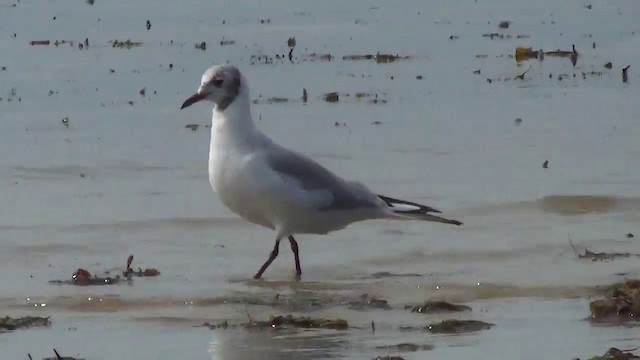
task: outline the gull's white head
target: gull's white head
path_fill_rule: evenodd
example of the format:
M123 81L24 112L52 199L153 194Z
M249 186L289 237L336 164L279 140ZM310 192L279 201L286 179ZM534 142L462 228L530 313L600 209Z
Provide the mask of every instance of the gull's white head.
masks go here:
M197 92L186 100L181 107L181 110L193 104L202 100L206 100L214 103L218 111L223 111L236 100L243 90L242 87L247 85L243 82L241 73L235 66L229 65L214 65L205 72L202 77L200 86Z

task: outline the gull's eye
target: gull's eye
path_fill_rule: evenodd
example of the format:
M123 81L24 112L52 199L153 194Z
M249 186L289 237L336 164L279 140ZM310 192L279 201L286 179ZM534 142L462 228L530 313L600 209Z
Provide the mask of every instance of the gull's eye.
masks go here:
M223 79L214 79L213 78L212 83L215 87L219 88L221 87L223 83Z

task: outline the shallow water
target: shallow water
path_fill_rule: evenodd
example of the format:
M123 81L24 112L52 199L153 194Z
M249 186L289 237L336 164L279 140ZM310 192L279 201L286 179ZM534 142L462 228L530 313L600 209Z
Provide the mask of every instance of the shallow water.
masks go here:
M594 286L640 275L637 257L599 263L576 258L568 239L581 249L640 253L640 121L637 63L640 58L639 6L635 1L570 3L477 1L462 4L417 2L400 6L382 1L233 3L96 1L94 5L58 1L26 2L0 4L0 99L0 251L0 313L15 316L28 313L52 316L53 328L0 334L0 350L11 359L52 356L51 348L90 359L190 358L213 359L371 358L389 352L375 347L406 342L434 345L434 350L402 354L407 358L574 358L604 353L610 346L633 347L636 328L594 327L585 321ZM180 103L196 89L202 72L209 64L227 62L240 66L252 85L253 113L258 125L278 142L308 154L345 177L361 180L382 194L424 202L465 223L463 227L392 221L365 222L329 236L299 236L304 281L293 282L293 258L285 247L262 281L249 280L272 248L273 233L239 220L219 203L206 180L210 109L202 104L179 112ZM467 316L497 324L490 330L465 336L440 336L400 332L399 325L423 325L440 317L412 315L402 307L429 298L465 302L475 310ZM241 322L290 312L348 319L353 330L282 333L272 331L212 330L195 326L207 321ZM123 268L128 254L135 254L134 267L157 267L161 277L135 280L131 285L76 287L50 285L49 280L68 279L79 266L94 272ZM580 54L575 68L567 58L547 57L518 65L511 56L517 46L570 50L573 43ZM364 293L388 299L394 310L352 310L347 303ZM411 56L390 64L342 60L343 56L379 52ZM286 39L296 36L295 64L274 57L288 53ZM30 46L31 40L73 40L75 46ZM111 48L110 39L141 41L143 46L127 49ZM369 92L388 102L375 104L354 97L357 92ZM338 104L324 103L321 94L336 91L342 95ZM332 61L308 60L311 53L333 55ZM493 40L481 35L495 31L513 37ZM629 83L622 83L620 71L630 64ZM271 97L289 97L288 103L265 103ZM273 63L261 64L252 55L273 57ZM514 21L508 30L497 29L501 20ZM91 46L80 51L76 44L87 37ZM301 103L302 88L309 92L309 103ZM206 51L196 49L194 44L207 41ZM202 125L195 132L184 127L191 123ZM530 68L522 81L512 79ZM223 38L236 44L220 46Z

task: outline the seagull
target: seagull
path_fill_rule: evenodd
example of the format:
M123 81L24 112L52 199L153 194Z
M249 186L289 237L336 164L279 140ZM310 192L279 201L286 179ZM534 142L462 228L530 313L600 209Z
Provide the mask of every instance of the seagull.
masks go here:
M441 212L431 207L374 193L361 183L344 179L306 156L288 149L276 143L255 126L251 113L249 84L238 68L232 65L213 65L203 73L198 91L183 102L181 110L201 101L213 102L213 109L208 169L210 185L220 200L227 208L247 221L275 231L275 245L268 258L255 275L254 279L260 279L265 271L278 255L281 240L287 238L294 256L297 280L302 274L299 255L299 246L293 234L325 234L342 229L355 222L376 219L421 220L462 226L461 222L434 215Z

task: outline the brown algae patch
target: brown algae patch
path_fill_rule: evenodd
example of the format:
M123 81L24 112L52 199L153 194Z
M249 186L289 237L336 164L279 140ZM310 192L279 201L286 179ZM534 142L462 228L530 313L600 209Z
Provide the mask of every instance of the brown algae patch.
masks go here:
M590 302L589 306L590 310L590 320L599 323L603 323L618 324L628 322L637 322L640 315L640 280L628 280L624 282L611 285L606 291L604 298L598 299Z

